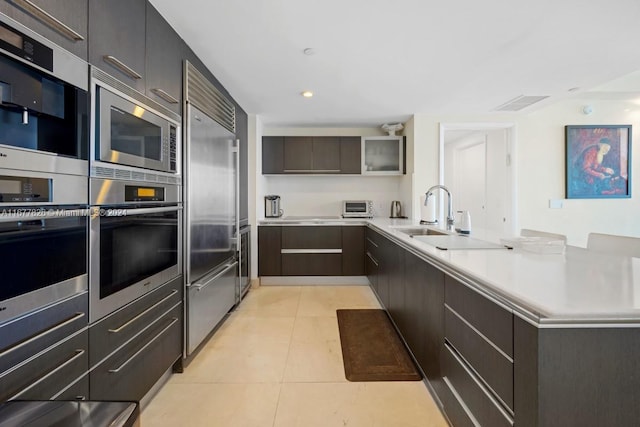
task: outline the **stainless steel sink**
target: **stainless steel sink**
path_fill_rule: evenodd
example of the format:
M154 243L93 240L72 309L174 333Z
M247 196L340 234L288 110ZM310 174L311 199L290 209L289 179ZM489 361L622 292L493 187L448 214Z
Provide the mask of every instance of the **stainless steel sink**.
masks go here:
M420 236L431 235L447 235L448 233L441 231L434 230L430 228L422 227L409 227L405 228L399 227L395 227L396 230L409 235L412 236L416 235Z
M460 235L438 235L426 236L415 236L415 239L433 246L441 250L461 250L484 249L511 249L503 245L495 243Z

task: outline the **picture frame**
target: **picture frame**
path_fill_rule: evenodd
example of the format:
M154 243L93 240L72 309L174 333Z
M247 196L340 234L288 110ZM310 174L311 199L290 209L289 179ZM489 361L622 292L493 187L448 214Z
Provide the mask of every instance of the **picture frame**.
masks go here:
M566 165L565 169L566 199L611 198L631 198L631 153L632 125L566 125L565 130L565 153Z

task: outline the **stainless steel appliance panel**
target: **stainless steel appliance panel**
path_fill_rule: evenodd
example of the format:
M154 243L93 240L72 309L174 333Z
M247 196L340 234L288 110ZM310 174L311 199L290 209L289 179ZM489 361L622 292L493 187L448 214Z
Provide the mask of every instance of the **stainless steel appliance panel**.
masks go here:
M90 319L92 323L181 274L181 228L182 206L166 206L151 208L92 207L90 225Z
M26 208L2 208L0 219L0 267L3 272L3 281L0 290L0 322L14 318L70 296L87 290L87 209L45 209L37 206Z
M166 172L177 172L177 124L173 123L149 110L146 106L138 102L133 102L105 88L98 86L96 90L97 109L99 114L99 160L106 162L150 169Z
M238 267L239 275L238 290L236 304L240 303L241 300L249 289L251 282L251 226L241 227L239 234L240 236L240 244L238 260Z
M42 212L53 209L53 205L57 206L66 205L87 205L88 178L74 175L56 173L29 171L14 169L0 169L0 213L7 214L12 212L3 207L36 207L49 206L49 209L33 209ZM38 156L39 159L50 156ZM86 175L86 168L83 173ZM44 194L45 190L49 194Z
M190 104L188 110L188 139L187 148L188 170L186 179L187 199L186 209L188 218L187 233L187 245L188 251L186 276L187 284L197 281L218 266L235 257L236 247L235 243L236 211L236 162L233 147L235 136L211 118Z
M90 321L94 322L152 290L179 276L182 271L182 210L180 189L178 185L91 178L90 197L92 206L90 211L89 270L91 295L90 302Z
M219 273L204 278L202 282L191 284L188 289L188 323L187 354L191 354L225 316L233 305L236 296L237 276L237 262L227 263Z
M86 175L88 164L88 98L87 63L72 55L0 13L0 106L0 168L67 174Z

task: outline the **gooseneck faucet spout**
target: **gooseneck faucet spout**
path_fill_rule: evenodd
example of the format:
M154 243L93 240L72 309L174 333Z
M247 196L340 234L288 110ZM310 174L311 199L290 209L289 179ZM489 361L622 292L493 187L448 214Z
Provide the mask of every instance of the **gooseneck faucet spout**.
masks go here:
M426 193L425 206L427 205L429 197L433 195L433 191L440 189L446 192L448 197L447 214L446 223L447 221L447 228L451 230L454 229L454 225L455 221L454 215L452 207L452 197L451 193L448 188L443 185L435 185L428 189Z

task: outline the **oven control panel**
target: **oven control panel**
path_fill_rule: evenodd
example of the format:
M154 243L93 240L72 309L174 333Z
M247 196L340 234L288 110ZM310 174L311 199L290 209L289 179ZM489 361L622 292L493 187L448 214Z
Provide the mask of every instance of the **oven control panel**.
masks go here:
M14 176L6 176L0 175L0 203L46 202L50 202L52 193L52 179Z

